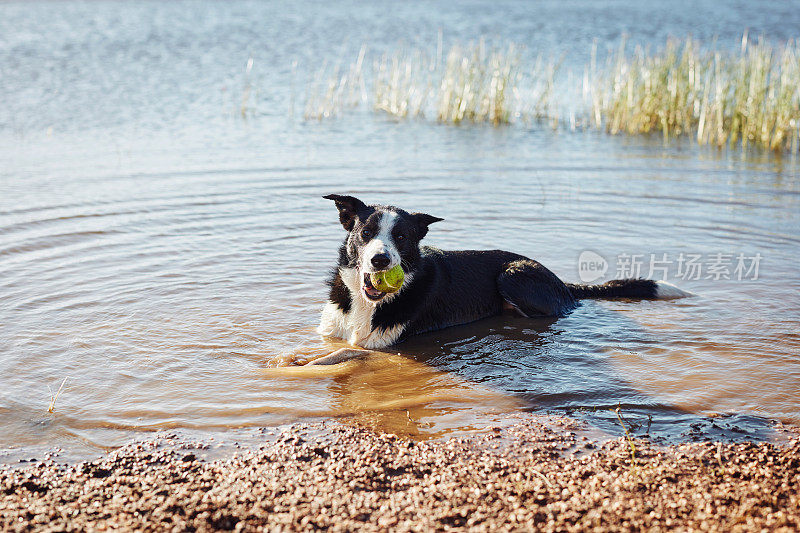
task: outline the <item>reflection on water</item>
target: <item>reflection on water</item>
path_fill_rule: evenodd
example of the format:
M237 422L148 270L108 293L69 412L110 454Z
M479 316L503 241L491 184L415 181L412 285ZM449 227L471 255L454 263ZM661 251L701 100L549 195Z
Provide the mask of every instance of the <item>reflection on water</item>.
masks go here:
M212 431L338 417L404 434L435 436L485 426L498 416L519 409L570 411L610 430L616 422L609 409L621 404L632 421L655 434L691 436L698 415L724 415L702 424L756 433L763 418L800 423L800 308L796 296L800 287L800 188L796 162L765 156L747 159L679 144L665 147L660 139L630 139L522 128L445 127L357 114L324 123L302 123L287 116L292 58L315 64L337 57L343 36L395 47L399 27L424 39L442 26L447 37L467 40L492 29L537 51L587 51L594 37L614 43L623 29L637 28L633 40L662 43L665 31L688 33L681 10L659 6L601 18L593 4L542 3L553 26L537 26L540 15L514 4L511 17L491 4L478 4L482 22L457 10L401 6L388 18L380 5L324 7L328 20L288 5L277 15L271 4L235 2L186 13L173 3L0 3L0 97L15 104L0 109L0 247L0 447L35 445L113 446L139 433L170 427ZM669 302L587 302L569 316L554 322L502 317L413 339L389 354L328 369L273 368L282 362L309 360L341 346L312 332L325 297L324 283L343 235L332 206L320 196L343 191L444 217L426 240L443 248L506 248L538 259L568 281L577 281L577 256L589 249L612 261L617 254L762 254L759 280L709 279L672 280L699 297ZM739 37L744 25L781 39L799 11L741 5L714 19L716 34ZM259 114L245 121L231 117L247 55L255 54L254 81L260 87ZM53 414L47 412L51 391L68 379ZM717 11L712 3L692 2L693 12ZM569 55L565 64L583 64L586 58Z
M435 437L459 429L469 429L478 419L489 420L491 416L518 411L525 403L510 395L466 381L451 373L446 373L402 355L376 352L365 360L348 362L329 366L290 366L265 370L263 375L276 380L298 380L297 386L304 386L305 380L329 381L330 407L329 415L348 418L366 426L398 434L419 437Z

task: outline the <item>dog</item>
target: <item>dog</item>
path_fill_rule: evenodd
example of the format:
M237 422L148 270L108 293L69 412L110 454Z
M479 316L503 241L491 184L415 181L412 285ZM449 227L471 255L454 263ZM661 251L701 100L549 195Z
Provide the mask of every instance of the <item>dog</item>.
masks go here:
M390 205L368 205L353 196L331 194L323 197L336 203L341 224L348 234L339 250L338 262L328 282L329 293L317 332L324 336L340 338L353 345L368 349L381 349L398 343L410 336L471 322L496 315L510 308L525 317L562 317L578 306L580 300L591 298L663 299L684 297L690 294L669 283L644 279L623 279L595 285L565 283L539 262L515 253L499 250L477 250L447 251L420 245L431 224L444 220L428 214L411 212ZM405 274L405 282L397 293L384 293L375 288L370 281L370 274L391 269L400 264ZM342 349L316 364L331 364L365 352Z

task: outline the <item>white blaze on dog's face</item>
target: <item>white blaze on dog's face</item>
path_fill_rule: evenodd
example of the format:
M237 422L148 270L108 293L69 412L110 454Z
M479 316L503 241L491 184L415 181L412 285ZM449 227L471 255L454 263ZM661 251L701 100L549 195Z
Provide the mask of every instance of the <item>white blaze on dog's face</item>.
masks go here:
M374 212L362 223L355 226L350 236L350 246L356 250L356 264L359 275L360 293L368 302L375 304L390 299L392 295L381 292L373 287L370 278L372 273L390 270L401 263L402 258L396 242L403 237L398 232L400 219L397 213L390 210L380 209Z
M364 273L370 273L389 270L400 263L400 255L394 241L392 233L398 218L396 213L389 211L378 211L369 218L378 218L377 231L374 225L366 226L362 229L359 235L363 244L359 254L359 269Z

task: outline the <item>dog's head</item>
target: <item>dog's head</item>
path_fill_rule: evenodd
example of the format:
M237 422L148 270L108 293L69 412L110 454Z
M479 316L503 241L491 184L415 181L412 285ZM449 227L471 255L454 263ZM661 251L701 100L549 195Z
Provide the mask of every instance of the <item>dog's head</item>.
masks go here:
M420 241L427 233L429 225L443 219L422 213L410 213L392 206L374 205L367 205L355 197L331 194L323 198L334 201L339 212L340 222L348 234L340 253L339 264L340 271L347 270L350 275L342 279L356 298L356 293L371 303L376 304L388 301L392 297L374 288L368 278L371 273L388 270L400 264L406 275L406 284L410 282L420 258Z

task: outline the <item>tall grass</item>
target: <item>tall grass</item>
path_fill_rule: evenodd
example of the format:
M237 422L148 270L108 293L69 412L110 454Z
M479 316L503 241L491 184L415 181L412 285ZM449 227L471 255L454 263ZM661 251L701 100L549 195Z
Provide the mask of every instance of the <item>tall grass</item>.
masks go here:
M506 49L488 49L482 40L478 45L465 46L454 45L443 58L440 47L434 57L428 57L423 50L400 51L391 55L384 55L375 63L374 108L397 117L413 117L433 115L439 122L457 124L464 122L487 122L497 125L510 123L514 113L520 76L518 55L512 44Z
M513 44L503 47L490 47L483 40L467 45L455 44L445 54L440 43L434 54L422 49L400 49L382 55L374 60L370 80L371 90L367 89L363 72L365 49L361 49L357 60L352 63L345 75L341 75L339 66L329 73L325 67L318 72L309 88L305 115L306 119L321 119L340 114L344 108L359 104L355 95L361 95L361 100L368 102L375 111L386 113L398 119L409 118L434 118L439 122L451 124L487 122L498 125L547 116L557 66L539 59L529 68L525 70L517 47Z
M363 66L366 53L366 47L362 46L356 60L345 71L338 63L330 73L327 65L323 65L316 75L307 93L304 114L305 119L320 119L332 117L341 113L345 108L357 106L360 102L366 99L366 89L363 74Z
M365 46L348 67L323 65L307 88L305 119L328 119L364 102L370 108L398 119L413 118L433 119L444 124L485 123L496 125L545 121L556 127L594 127L615 134L639 134L660 133L665 140L691 134L699 144L748 148L752 145L780 152L800 150L800 46L793 40L778 48L761 40L753 44L745 33L737 52L706 48L693 39L669 40L663 48L653 51L638 46L630 53L625 39L600 61L595 44L580 84L572 82L572 75L559 78L560 60L531 59L515 43L492 47L483 40L466 45L455 44L445 51L440 37L436 50L400 48L368 60Z
M753 145L772 150L797 152L800 128L800 47L793 41L778 49L762 41L751 43L745 33L739 52L705 50L691 37L683 41L669 40L663 50L652 53L638 46L632 54L627 54L624 41L618 52L610 55L604 69L597 69L594 50L585 83L590 85L593 124L613 134L623 133L634 134L661 132L665 140L682 135L693 135L699 144L739 146L743 148Z

